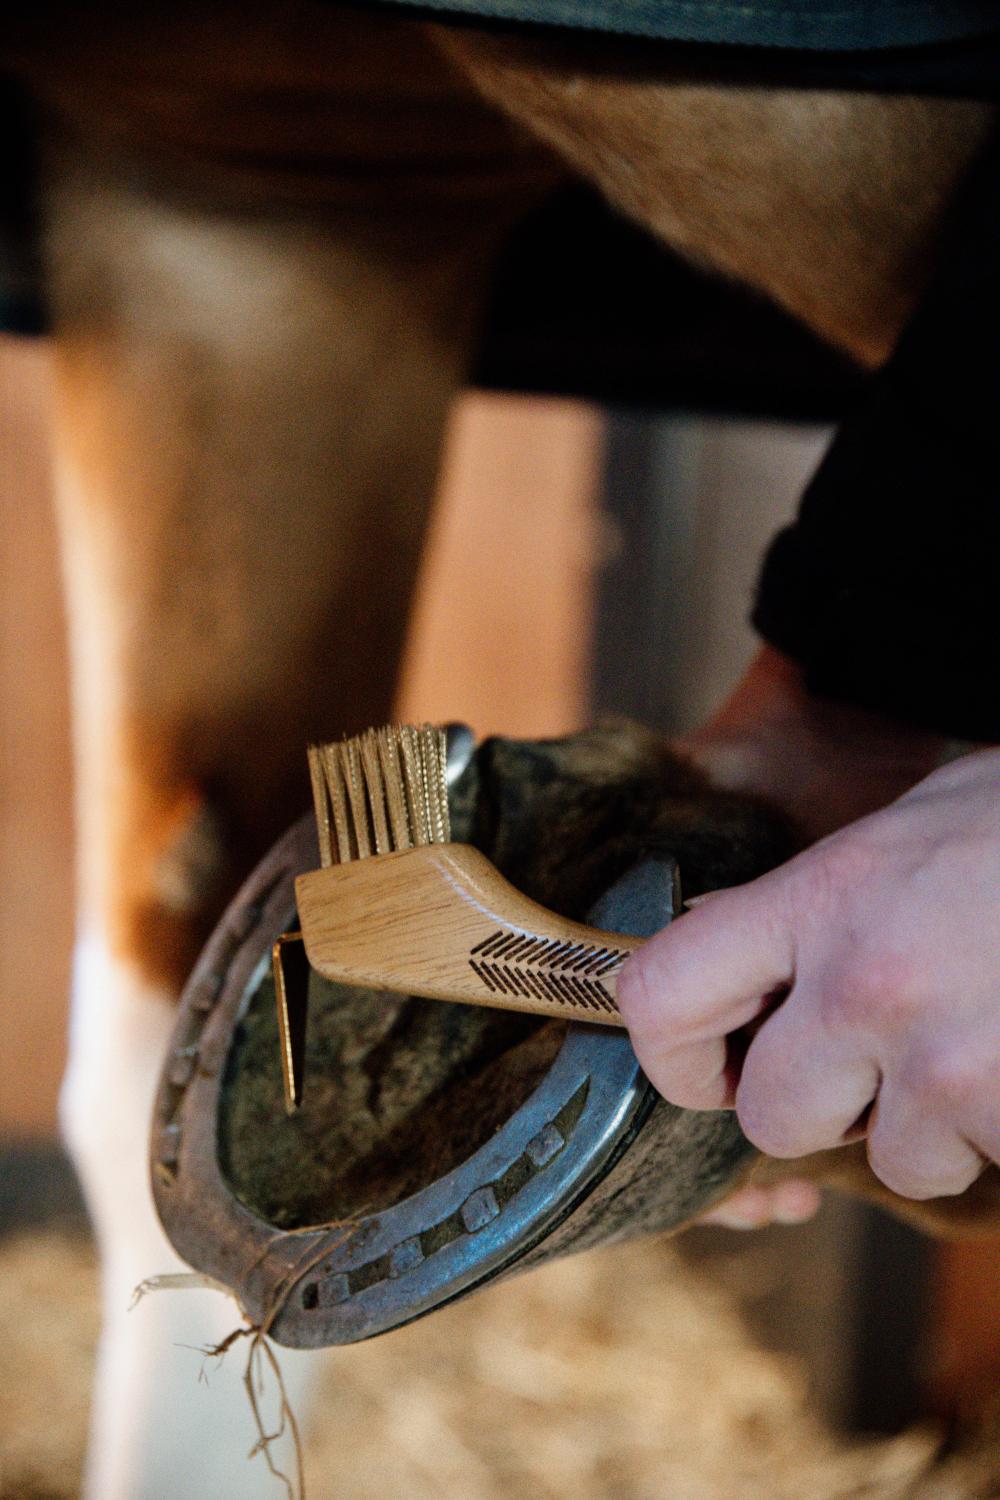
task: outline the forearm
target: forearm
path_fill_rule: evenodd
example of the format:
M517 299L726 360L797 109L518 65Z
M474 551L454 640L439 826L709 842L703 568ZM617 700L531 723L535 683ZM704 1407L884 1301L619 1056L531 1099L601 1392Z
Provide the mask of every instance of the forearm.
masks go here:
M734 790L754 792L776 801L797 820L807 838L819 837L890 802L934 769L945 757L948 743L944 737L874 712L809 692L802 667L771 646L764 646L720 711L680 746L717 783Z

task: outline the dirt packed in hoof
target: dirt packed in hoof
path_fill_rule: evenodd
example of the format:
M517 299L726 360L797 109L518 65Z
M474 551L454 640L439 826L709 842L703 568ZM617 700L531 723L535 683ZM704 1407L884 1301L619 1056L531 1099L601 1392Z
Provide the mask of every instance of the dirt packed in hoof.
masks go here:
M763 1350L747 1330L734 1289L702 1267L689 1265L673 1245L649 1242L562 1262L481 1294L385 1338L320 1356L317 1361L318 1399L305 1421L308 1494L322 1500L604 1500L982 1500L1000 1494L1000 1423L982 1425L946 1454L941 1433L921 1426L892 1439L845 1441L824 1427L797 1358ZM0 1494L7 1500L69 1500L79 1494L88 1394L97 1332L96 1265L86 1241L34 1233L0 1242L0 1325L5 1353L0 1380ZM198 1493L196 1460L189 1456L182 1470L185 1495ZM192 1350L192 1383L198 1382L201 1361Z

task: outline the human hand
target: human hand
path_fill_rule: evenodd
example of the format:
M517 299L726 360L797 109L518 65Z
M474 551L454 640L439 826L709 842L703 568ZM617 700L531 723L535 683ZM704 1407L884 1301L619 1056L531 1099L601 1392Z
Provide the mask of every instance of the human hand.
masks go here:
M807 837L818 838L881 806L908 789L937 765L945 748L944 738L848 705L817 698L806 690L798 665L771 647L763 646L727 702L712 719L678 745L717 785L765 796L791 814ZM819 1208L820 1194L815 1182L793 1177L767 1187L758 1183L742 1188L704 1215L699 1222L740 1229L805 1221Z
M840 830L765 877L706 900L639 950L619 975L618 997L640 1061L654 1085L672 1102L697 1109L735 1108L747 1137L768 1155L791 1158L830 1148L865 1132L873 1171L894 1192L919 1199L963 1192L988 1161L1000 1158L1000 754L987 749L935 772L889 806Z

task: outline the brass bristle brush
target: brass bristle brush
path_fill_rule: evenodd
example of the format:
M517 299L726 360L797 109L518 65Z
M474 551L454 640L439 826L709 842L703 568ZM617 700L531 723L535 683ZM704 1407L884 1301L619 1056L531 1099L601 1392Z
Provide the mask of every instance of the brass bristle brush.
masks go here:
M307 962L325 978L340 983L613 1026L624 1024L614 999L618 971L640 940L607 933L559 916L523 895L474 846L450 843L445 731L426 725L385 727L339 743L310 748L309 759L323 868L298 877L295 889ZM286 1096L290 1109L300 1101L305 1015L303 963L298 949L299 973L287 944L300 936L292 933L275 946L275 970L281 1020Z

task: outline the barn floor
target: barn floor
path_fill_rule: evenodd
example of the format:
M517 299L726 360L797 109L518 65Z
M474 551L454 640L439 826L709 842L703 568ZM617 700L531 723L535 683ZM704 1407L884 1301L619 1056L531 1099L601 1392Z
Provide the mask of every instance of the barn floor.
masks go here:
M762 1347L743 1315L762 1295L757 1237L717 1234L707 1256L655 1241L578 1258L493 1289L386 1338L329 1355L321 1420L308 1435L307 1476L312 1500L670 1500L980 1500L1000 1496L1000 1411L947 1444L941 1431L916 1427L894 1438L845 1441L824 1426L797 1358ZM5 1500L70 1500L78 1491L96 1321L94 1252L80 1227L37 1223L0 1234L0 1495Z

